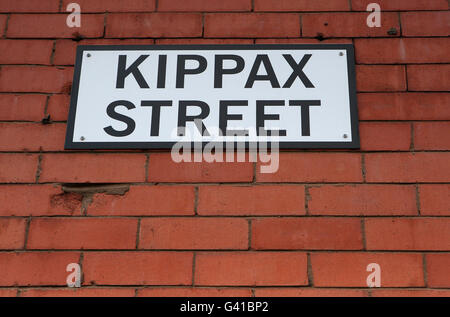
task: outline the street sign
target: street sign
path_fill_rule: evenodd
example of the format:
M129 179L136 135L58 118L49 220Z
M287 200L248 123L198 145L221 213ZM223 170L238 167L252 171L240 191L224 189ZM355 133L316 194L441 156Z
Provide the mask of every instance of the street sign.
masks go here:
M359 148L359 142L353 45L347 44L311 45L156 45L134 46L78 46L65 149L170 149L176 142L199 142L203 144L211 142L249 144L263 140L279 142L279 148Z

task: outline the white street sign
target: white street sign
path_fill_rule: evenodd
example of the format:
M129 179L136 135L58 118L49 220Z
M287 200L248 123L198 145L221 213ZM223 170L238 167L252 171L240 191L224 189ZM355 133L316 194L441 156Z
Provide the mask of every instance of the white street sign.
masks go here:
M214 45L82 46L78 47L65 149L171 148L175 142L225 142L250 143L265 140L277 140L282 148L359 148L359 142L353 45L330 44L326 45Z

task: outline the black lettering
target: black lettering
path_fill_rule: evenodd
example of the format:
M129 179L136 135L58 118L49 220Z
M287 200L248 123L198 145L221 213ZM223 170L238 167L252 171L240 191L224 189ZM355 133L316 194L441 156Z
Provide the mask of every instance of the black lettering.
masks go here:
M111 118L122 122L126 124L127 128L121 131L115 130L111 125L103 129L108 134L112 136L119 137L127 136L131 134L135 129L135 121L131 118L122 114L116 112L116 107L123 106L130 110L135 108L134 104L128 101L124 100L120 100L112 102L108 105L107 110L107 115Z
M289 100L289 106L301 106L301 124L302 136L310 136L310 114L309 107L312 106L320 106L322 101L318 100Z
M141 55L130 67L126 68L126 63L127 55L119 55L118 69L117 74L116 88L124 88L125 79L128 75L132 74L136 80L140 88L149 88L148 84L145 80L142 74L138 68L139 66L149 55Z
M297 64L294 59L290 54L282 54L285 59L289 64L293 70L292 74L290 76L286 82L283 86L283 88L290 88L294 82L297 77L302 81L306 88L314 88L314 85L312 83L304 73L303 70L304 67L309 60L311 58L312 54L305 54L299 63Z
M255 81L270 81L272 88L280 88L280 85L270 61L269 56L265 54L263 55L257 55L251 70L247 81L244 88L252 88ZM261 62L266 70L267 74L265 75L257 75L259 69L261 65Z
M284 106L285 103L284 100L256 100L256 121L257 135L259 136L262 131L264 131L264 135L271 136L274 130L264 130L265 120L279 120L279 114L265 114L265 106ZM286 130L277 130L279 136L286 136Z
M172 101L148 101L146 100L141 102L141 106L144 107L152 107L152 112L151 127L150 136L159 136L160 121L160 117L161 107L173 106L172 105Z
M157 88L165 88L166 76L166 75L167 55L161 55L159 56L158 69L158 73Z
M185 75L188 74L192 75L193 74L199 74L206 70L207 65L207 61L203 56L197 55L178 55L177 64L176 87L177 88L184 88L184 83ZM198 68L190 69L186 69L186 60L193 60L198 61L199 65Z
M204 124L202 120L206 118L210 114L210 109L207 103L201 101L195 100L191 100L189 101L179 101L178 118L178 136L182 136L185 134L186 122L190 121L194 122L197 128L203 136L208 136L210 135ZM186 115L188 106L195 106L200 108L201 110L200 114L195 116L190 116Z
M227 124L229 120L242 120L243 117L242 114L228 114L228 106L248 106L248 100L232 100L224 101L220 100L219 126L220 130L224 136L230 135L249 136L248 130L227 130Z
M214 88L222 88L223 75L226 74L236 74L240 72L244 69L245 64L244 60L241 56L235 55L216 55L215 58L215 63L214 84ZM236 67L234 68L228 69L224 69L223 66L223 61L226 60L232 60L236 62Z

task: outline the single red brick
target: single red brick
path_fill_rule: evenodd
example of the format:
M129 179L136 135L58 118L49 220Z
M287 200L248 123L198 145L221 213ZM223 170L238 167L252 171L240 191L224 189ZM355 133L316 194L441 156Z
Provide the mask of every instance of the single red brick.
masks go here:
M58 12L59 10L60 0L39 0L39 4L37 5L35 0L19 0L21 1L13 0L2 0L0 3L0 12Z
M179 11L188 12L197 12L220 11L251 11L252 7L251 0L229 0L225 1L221 0L158 0L158 11L168 11L175 12Z
M204 25L204 37L211 37L226 38L231 37L254 38L267 37L300 37L300 19L298 14L293 14L287 13L283 14L271 13L222 13L220 14L206 14Z
M260 173L260 166L266 164L258 162L256 170L257 171L256 178L258 182L358 182L362 181L362 175L361 158L360 154L354 153L280 153L279 160L279 168L277 172L273 173Z
M6 26L6 23L8 19L6 14L0 14L0 34L4 34Z
M359 116L361 120L450 120L450 107L446 106L450 103L450 93L360 93L358 96L358 104Z
M356 65L357 92L384 91L402 91L406 90L406 80L405 67L401 65Z
M200 37L202 34L202 17L200 14L184 13L153 13L131 14L124 14L114 13L107 16L106 37L113 38L140 37Z
M26 220L23 218L0 218L0 249L20 249L24 247L25 237Z
M372 250L450 250L450 219L434 218L373 218L365 220L365 229L367 249Z
M255 288L255 297L367 297L368 295L366 290L356 289L346 289L320 288L300 287L298 288L285 287L281 288Z
M142 45L147 45L154 44L154 39L106 39L100 38L102 39L84 39L79 41L75 41L67 39L56 40L54 57L52 62L56 65L74 65L76 52L76 47L80 45L135 45L133 44Z
M155 0L128 0L125 2L121 0L77 0L76 4L79 4L83 13L88 12L140 12L138 11L150 12L155 10ZM61 11L64 12L69 4L73 2L73 0L62 0L62 6Z
M73 153L69 154L46 154L42 156L40 182L55 182L78 183L82 182L91 183L109 183L132 182L141 182L145 181L145 168L146 156L142 154L78 154Z
M439 9L448 10L448 2L445 0L436 0L432 1L426 0L410 0L406 1L402 0L378 0L376 3L380 5L382 11L397 11L420 10L441 10ZM368 4L373 3L373 0L352 0L351 6L353 11L366 11Z
M82 15L82 20L81 27L76 27L72 28L67 25L67 21L68 14L12 14L9 19L7 33L7 38L76 38L74 39L83 38L102 37L104 29L104 16L101 14L92 14Z
M47 96L43 95L25 94L26 95L12 94L0 94L0 121L39 121L43 118L45 105L47 100ZM0 144L4 142L2 141Z
M404 63L437 63L450 62L450 57L447 53L450 49L450 39L446 38L392 38L388 39L355 39L355 44L356 62L359 64L381 64Z
M178 163L173 161L170 153L159 153L155 154L150 154L148 173L148 179L152 182L227 182L251 182L253 178L253 164L247 158L245 162L215 162L211 163L207 162L182 162Z
M21 289L20 297L135 297L135 288L116 288L94 287L71 288L67 287L63 288L50 288L35 288Z
M31 220L28 236L27 249L135 249L136 245L137 225L137 219L105 218L89 218L85 219L81 218L37 218Z
M419 185L420 205L421 215L450 216L450 184L444 184L440 185L436 184L431 184L427 185Z
M260 286L271 285L276 286L281 285L285 286L292 285L308 285L307 268L307 262L306 253L298 252L201 252L196 255L195 274L195 285L228 286L235 286L239 285L248 286Z
M67 265L71 263L79 263L80 254L76 252L13 252L0 252L0 269L2 273L0 276L0 285L5 286L53 285L66 285L66 279L69 274L66 270Z
M336 0L332 1L326 0L317 0L313 1L303 0L255 0L254 7L254 11L299 11L303 12L308 11L349 11L349 2L346 0Z
M1 289L0 290L0 297L16 297L17 295L17 289L11 288L3 288Z
M316 215L417 215L416 196L415 187L406 185L339 185L333 186L329 185L327 186L313 187L309 188L309 193L310 197L308 203L309 214Z
M195 198L194 187L188 186L161 186L130 186L130 190L123 195L93 194L92 202L87 209L87 214L92 215L147 215L194 215L194 206Z
M450 150L450 122L418 122L414 124L414 148L417 150Z
M142 219L140 227L140 236L139 248L142 249L248 249L248 233L249 227L246 219L223 218L180 218L154 218Z
M0 92L26 92L57 93L62 92L69 93L71 85L73 72L72 68L37 66L2 66L0 73Z
M240 288L223 288L201 287L151 287L147 288L139 289L137 293L137 297L251 297L252 293L250 289Z
M46 65L50 64L50 58L52 53L53 47L53 41L43 40L11 40L5 39L0 41L0 51L2 51L2 55L0 57L0 64L42 64Z
M193 254L190 252L90 252L84 254L83 267L85 280L85 284L108 285L191 285L192 281L192 276Z
M353 43L351 39L328 39L320 40L313 38L290 38L286 39L280 38L271 38L273 39L267 38L269 39L255 39L255 44L351 44Z
M38 155L22 154L9 154L2 153L0 156L0 183L34 183L36 178L36 173L38 165Z
M437 254L426 254L426 260L428 284L429 287L438 288L446 288L450 287L450 276L449 272L450 264L450 254L446 253L441 253Z
M408 123L385 123L387 122L379 123L360 123L360 134L361 150L370 151L407 151L410 149L411 141L411 125Z
M368 12L364 13L314 13L302 15L302 36L307 37L315 37L319 35L326 38L333 37L384 37L388 36L388 30L395 28L400 31L399 21L397 13L385 13L381 14L381 27L369 27L367 24L367 20ZM399 36L400 32L396 35Z
M305 215L304 190L304 186L294 185L283 185L279 186L273 185L266 185L262 186L203 186L199 187L198 208L197 212L201 215Z
M0 121L39 121L43 118L44 114L44 110L47 98L45 95L33 94L0 94Z
M70 103L70 95L59 94L55 94L51 96L50 97L48 103L47 109L47 113L50 115L50 119L53 121L67 121Z
M174 38L172 39L156 39L156 44L253 44L253 39L228 39L194 38Z
M450 36L450 11L441 11L439 12L402 12L400 15L401 19L402 31L403 36Z
M450 290L425 289L375 289L371 291L371 296L374 297L450 297Z
M408 86L409 91L450 91L450 64L442 64L438 65L407 65Z
M38 151L42 150L47 151L59 151L63 150L65 137L66 128L66 124L50 124L44 125L40 123L0 123L0 150L5 151Z
M427 182L447 182L450 178L450 170L448 167L450 163L450 153L439 153L379 153L367 154L365 158L366 172L366 178L368 182L400 182L404 183Z
M424 286L423 263L422 255L414 253L384 253L343 252L339 253L314 253L311 255L312 273L314 286L319 287L367 287L367 277L372 273L367 270L367 266L372 263L376 263L380 265L381 273L381 287L420 287Z
M52 215L81 215L81 195L77 195L72 193L64 193L59 186L49 185L2 185L0 188L0 216L29 216Z
M301 250L322 249L333 250L331 249L344 250L361 250L363 246L361 230L361 219L351 218L302 218L293 219L291 218L264 218L252 220L252 234L251 243L253 249L261 250L263 249L280 250L297 249Z

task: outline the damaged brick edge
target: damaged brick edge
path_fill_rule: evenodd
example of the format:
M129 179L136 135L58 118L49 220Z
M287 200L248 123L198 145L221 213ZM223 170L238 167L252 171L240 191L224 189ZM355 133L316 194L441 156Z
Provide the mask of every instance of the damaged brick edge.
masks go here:
M67 208L73 211L80 206L82 215L86 215L88 206L92 203L93 197L96 194L116 195L123 196L130 190L130 184L84 184L86 183L78 184L71 183L69 184L61 184L62 193L55 195L51 198L52 204L57 205L63 205Z

